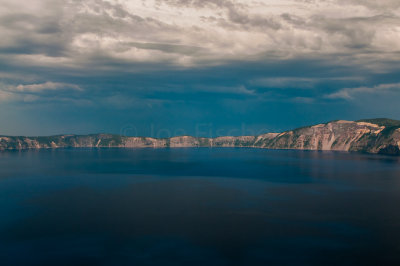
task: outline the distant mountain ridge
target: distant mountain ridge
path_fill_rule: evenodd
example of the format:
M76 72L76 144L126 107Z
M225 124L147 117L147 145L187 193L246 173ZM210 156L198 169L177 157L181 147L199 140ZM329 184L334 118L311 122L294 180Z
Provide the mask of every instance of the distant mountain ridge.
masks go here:
M352 121L338 120L316 125L304 127L280 133L269 133L257 136L242 136L234 137L230 136L210 138L183 136L161 139L146 137L131 137L109 134L75 135L63 135L44 137L28 137L0 136L0 150L12 150L54 148L97 148L101 147L136 148L144 148L149 147L156 148L179 147L248 147L272 149L324 150L341 151L353 151L393 155L400 155L400 121L383 118Z

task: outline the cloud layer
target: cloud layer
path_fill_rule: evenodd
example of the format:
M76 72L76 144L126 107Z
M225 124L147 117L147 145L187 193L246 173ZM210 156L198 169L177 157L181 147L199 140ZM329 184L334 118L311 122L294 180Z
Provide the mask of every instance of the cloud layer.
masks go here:
M366 115L368 97L381 96L375 106L376 115L398 116L385 103L389 90L391 99L400 100L400 92L396 88L382 89L400 83L398 63L400 59L400 3L396 0L369 1L353 0L264 0L260 1L230 0L144 0L125 1L89 0L33 0L28 2L3 0L0 11L0 103L14 105L15 115L28 107L33 113L58 108L76 106L87 119L102 110L108 110L111 116L118 116L119 124L109 128L114 131L124 121L143 123L138 115L153 122L167 119L155 113L155 109L177 120L188 107L193 118L220 124L227 116L240 116L231 120L232 125L248 119L246 112L269 112L264 105L275 106L274 112L285 113L284 107L294 112L301 105L313 106L303 121L313 121L322 118L310 115L324 108L332 108L332 113L323 115L328 118L347 109L342 104L357 106L358 116ZM261 124L268 120L261 115L252 123ZM133 114L129 119L120 113L121 108ZM94 128L100 128L102 121L94 122ZM212 112L220 114L219 118L212 118ZM279 119L292 119L290 114ZM183 120L192 118L181 116Z
M245 1L223 0L215 1L201 0L183 0L111 1L99 0L77 1L59 1L34 0L25 5L15 1L5 0L0 11L0 22L2 38L0 42L0 50L3 54L12 54L17 61L42 66L52 66L83 67L100 59L128 63L169 63L176 66L188 66L221 64L227 60L280 58L285 59L312 54L319 55L329 55L336 54L351 56L350 60L360 60L375 57L397 60L400 46L399 39L399 18L400 10L397 1L380 1L378 6L371 1L310 1L288 0Z

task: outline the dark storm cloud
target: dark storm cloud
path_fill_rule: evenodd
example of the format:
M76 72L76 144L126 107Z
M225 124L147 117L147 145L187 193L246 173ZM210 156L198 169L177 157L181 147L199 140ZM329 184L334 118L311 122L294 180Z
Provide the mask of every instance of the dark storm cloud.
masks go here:
M1 45L0 50L1 53L23 54L46 54L52 56L57 56L62 54L66 47L65 39L60 36L62 30L57 17L43 17L35 15L23 13L7 14L0 17L0 25L3 31L11 32L13 33L6 37L9 37L7 45Z
M344 47L355 49L371 48L377 32L379 29L378 27L385 24L392 25L400 23L400 18L392 15L383 14L365 17L355 17L336 19L329 18L322 16L314 16L309 24L310 25L321 29L329 34L335 35L339 38L344 38L343 43Z
M399 111L389 108L387 102L400 100L399 83L399 1L385 1L379 6L373 1L289 1L285 5L280 1L186 0L124 1L78 0L60 1L33 0L23 4L18 1L6 0L0 10L0 112L9 112L9 105L27 115L58 114L68 120L92 120L95 128L101 127L104 119L114 119L109 130L118 133L118 127L127 121L142 124L160 121L170 126L187 127L192 120L233 125L245 120L255 124L274 123L281 129L287 127L278 121L287 121L290 126L333 118L359 118L374 111L381 116L400 115ZM380 100L368 109L361 101L368 102L374 98ZM294 119L297 112L304 112L304 121ZM359 114L350 112L352 105L358 105ZM55 117L51 123L57 124Z

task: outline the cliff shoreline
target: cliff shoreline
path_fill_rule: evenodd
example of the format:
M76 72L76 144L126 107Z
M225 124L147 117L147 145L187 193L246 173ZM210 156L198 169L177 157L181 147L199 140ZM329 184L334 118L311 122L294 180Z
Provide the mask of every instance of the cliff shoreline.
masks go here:
M240 147L274 149L311 150L343 151L347 152L351 151L391 155L400 155L400 121L385 119L368 119L370 120L350 121L340 120L296 129L280 133L269 133L257 136L229 136L213 138L209 138L186 136L181 136L164 139L159 139L147 137L130 137L118 135L106 134L78 135L63 135L44 137L26 137L0 136L0 150L13 150L55 148L137 148L212 147Z

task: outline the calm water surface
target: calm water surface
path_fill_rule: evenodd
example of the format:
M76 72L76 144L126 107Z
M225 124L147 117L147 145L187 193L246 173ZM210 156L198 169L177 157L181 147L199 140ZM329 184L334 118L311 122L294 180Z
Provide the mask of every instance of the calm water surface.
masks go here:
M357 154L297 151L273 151L257 149L223 149L194 148L190 149L78 149L0 152L0 265L400 265L400 158Z

